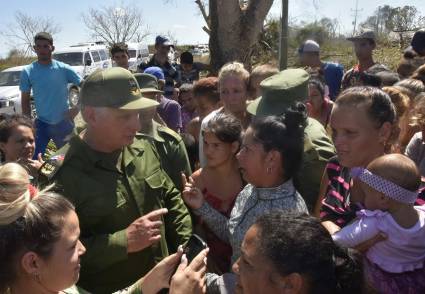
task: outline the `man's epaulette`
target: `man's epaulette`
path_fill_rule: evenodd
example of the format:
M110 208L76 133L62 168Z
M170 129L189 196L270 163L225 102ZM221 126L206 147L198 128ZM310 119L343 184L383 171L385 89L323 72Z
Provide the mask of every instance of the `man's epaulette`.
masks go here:
M178 133L171 129L167 127L161 125L159 126L158 127L158 132L162 133L160 134L164 134L168 137L170 137L174 140L178 142L182 141L182 138Z
M40 168L39 173L39 178L42 178L42 181L47 183L51 181L57 172L58 172L62 165L65 157L65 154L57 154L53 156L46 160Z

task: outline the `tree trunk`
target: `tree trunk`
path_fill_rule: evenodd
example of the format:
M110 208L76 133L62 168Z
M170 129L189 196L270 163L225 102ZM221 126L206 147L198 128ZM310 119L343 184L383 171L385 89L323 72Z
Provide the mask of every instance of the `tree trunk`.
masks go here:
M209 7L210 29L210 38L209 42L211 62L211 67L214 72L217 72L221 66L230 61L241 61L247 68L251 68L251 57L254 48L257 42L266 16L272 5L273 0L250 0L245 7L241 8L238 0L209 0Z

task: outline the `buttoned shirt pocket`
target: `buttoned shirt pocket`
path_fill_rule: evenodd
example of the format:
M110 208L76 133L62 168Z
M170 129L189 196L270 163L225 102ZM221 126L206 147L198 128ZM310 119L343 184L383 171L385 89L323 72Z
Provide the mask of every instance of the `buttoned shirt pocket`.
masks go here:
M87 201L83 206L82 204L80 213L82 218L84 219L83 223L90 225L92 231L99 233L113 233L123 229L133 222L136 218L140 217L137 207L131 200L129 193L123 184L120 179L114 178L115 184L107 184L107 181L96 181L96 185L92 179L91 181L92 185L87 189L89 193L85 193L84 197Z

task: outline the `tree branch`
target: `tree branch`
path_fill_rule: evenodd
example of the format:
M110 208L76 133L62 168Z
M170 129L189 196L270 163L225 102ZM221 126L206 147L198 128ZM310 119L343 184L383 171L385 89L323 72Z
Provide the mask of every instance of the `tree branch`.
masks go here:
M245 34L249 35L254 34L258 35L262 29L264 21L273 3L273 0L250 0L246 7L243 11L243 19L242 21L245 28Z
M139 39L144 37L142 31L143 21L140 10L130 5L123 5L121 2L121 7L109 6L111 7L104 7L100 9L90 9L88 13L83 15L84 22L86 26L91 33L93 37L101 39L110 44L120 42L128 42L135 38Z
M207 14L204 3L200 0L195 0L195 2L198 6L203 17L208 27L210 27L210 20L208 15Z
M209 36L211 32L211 31L208 27L204 26L202 28Z

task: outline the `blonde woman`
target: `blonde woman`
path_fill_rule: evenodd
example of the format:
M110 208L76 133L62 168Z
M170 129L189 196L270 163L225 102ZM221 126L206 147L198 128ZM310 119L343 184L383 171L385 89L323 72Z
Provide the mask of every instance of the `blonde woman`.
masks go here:
M61 293L78 294L87 292L74 286L79 279L80 261L86 250L83 244L79 241L80 233L78 217L72 204L62 196L54 193L42 192L31 200L30 193L28 189L29 177L25 170L19 165L15 163L8 163L0 167L0 293ZM119 292L120 294L155 293L170 286L170 293L199 293L204 285L203 274L206 270L204 260L208 250L203 250L189 265L184 255L178 267L179 260L183 256L181 251L166 258L155 266L149 273L127 289ZM170 277L177 266L177 271L171 279L171 286L169 285Z
M231 62L224 65L220 70L218 76L218 85L220 96L220 100L224 107L212 112L202 120L199 141L199 154L201 167L205 167L207 160L203 153L204 143L203 132L207 125L209 120L219 113L223 113L230 114L237 118L241 122L243 129L247 128L251 120L251 116L246 109L247 105L250 74L244 67L242 63L236 62Z

